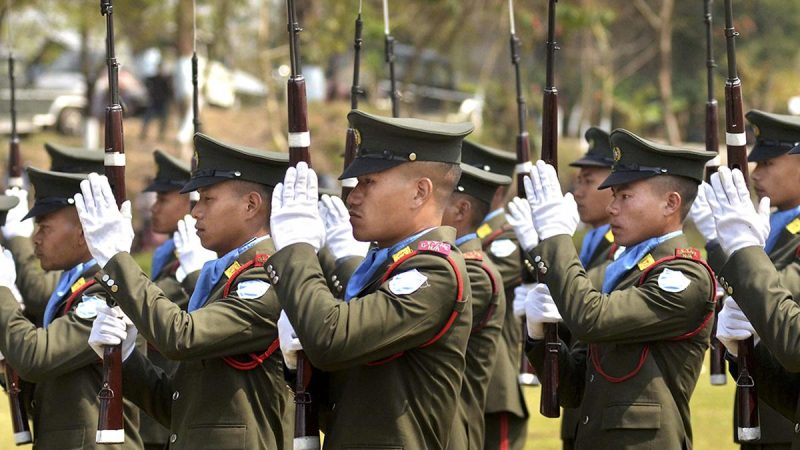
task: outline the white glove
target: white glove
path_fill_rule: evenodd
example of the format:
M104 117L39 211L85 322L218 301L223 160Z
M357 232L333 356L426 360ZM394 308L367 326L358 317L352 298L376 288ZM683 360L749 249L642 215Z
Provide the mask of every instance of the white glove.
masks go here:
M102 360L104 352L104 347L109 346L122 345L122 357L123 361L127 360L135 348L135 343L138 330L118 306L111 308L103 304L97 305L97 315L94 320L88 342L89 345Z
M525 304L528 294L536 285L536 283L524 283L514 288L514 298L512 303L513 309L513 313L515 317L520 318L525 317Z
M316 173L303 162L299 162L297 166L288 169L283 183L277 185L273 192L271 218L271 235L277 251L296 243L306 243L312 245L317 252L321 247L325 236L325 228L318 209L318 183Z
M134 238L134 231L132 225L131 205L130 201L123 202L121 209L117 207L115 199L107 178L92 172L88 178L80 183L81 193L75 195L75 204L87 244L92 255L100 266L104 267L113 256L121 252L129 252Z
M2 234L6 240L16 237L31 237L34 231L34 221L31 219L21 220L26 216L29 211L28 198L28 193L25 189L14 188L5 190L5 195L19 198L19 203L14 207L8 211L5 224L2 228Z
M534 227L532 214L530 204L525 200L515 196L508 204L508 213L506 217L507 221L513 228L522 248L526 251L532 250L539 242L539 237Z
M326 235L326 244L336 259L352 256L365 256L369 249L369 243L356 240L353 235L353 231L348 210L343 201L339 197L323 195L319 203L319 209L325 227Z
M717 239L716 225L711 208L707 199L705 188L708 184L703 182L699 188L695 199L688 214L689 219L694 223L701 235L705 238L706 242L710 242Z
M277 324L281 351L286 365L290 370L296 370L297 364L297 352L303 348L296 334L294 329L284 311L282 310Z
M544 339L544 323L557 323L562 320L561 316L551 296L547 285L543 283L539 283L529 292L525 304L525 310L528 334L531 339Z
M15 263L12 255L10 251L4 248L0 255L0 286L4 286L8 288L23 310L25 306L20 293L16 285L16 272Z
M206 262L217 259L216 253L203 247L197 234L196 225L196 220L192 216L187 214L184 218L178 221L177 228L173 235L176 250L181 269L187 274L200 270Z
M711 178L711 185L704 185L709 204L716 222L717 232L717 238L724 252L729 255L740 249L751 246L757 246L764 247L770 231L770 201L769 197L762 198L757 209L753 206L742 172L737 169L731 170L726 167L720 167L717 173L713 174Z
M753 327L738 305L732 297L727 297L723 307L718 316L717 323L716 337L727 349L733 356L738 356L738 343L752 336L758 341L758 337Z
M527 199L531 207L535 228L541 241L556 235L565 234L572 236L575 232L580 220L577 207L571 192L563 196L555 169L550 165L540 160L530 169L530 176L526 176L524 181Z

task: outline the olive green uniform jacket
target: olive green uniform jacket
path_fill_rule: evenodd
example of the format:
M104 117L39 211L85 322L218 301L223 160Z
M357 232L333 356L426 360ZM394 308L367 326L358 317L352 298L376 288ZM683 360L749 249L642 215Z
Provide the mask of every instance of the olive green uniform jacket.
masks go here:
M605 272L605 268L613 259L613 253L616 248L613 239L613 235L607 233L601 241L591 256L590 260L585 269L592 284L596 289L601 289L603 282ZM574 441L575 439L580 418L580 412L579 408L564 408L561 423L561 439L564 441ZM559 335L570 335L568 340L565 338L565 343L571 347L576 343L572 340L569 332L564 333L561 329L567 327L560 323L559 330Z
M49 449L65 450L80 449L140 449L144 446L138 433L139 423L139 410L129 402L125 402L124 413L125 443L117 445L100 445L95 443L99 412L98 392L102 384L102 363L97 354L87 345L95 315L93 301L106 299L103 290L96 284L87 288L74 302L66 313L56 317L46 329L38 327L23 315L16 300L7 288L0 288L0 328L3 332L0 341L0 350L5 355L7 363L17 371L22 379L35 383L30 411L33 419L34 448L38 450ZM82 278L88 282L100 268L96 265L83 272ZM65 295L58 307L62 312L70 295Z
M782 230L773 249L769 254L769 258L781 276L780 283L795 296L800 296L800 261L797 257L797 250L800 245L800 236L798 232L800 228L800 216ZM761 431L761 438L748 444L790 444L795 435L793 423L763 401L759 401L759 420ZM725 262L725 256L717 242L707 246L709 263L716 272L720 272ZM735 422L733 426L734 441L738 442ZM735 421L736 415L736 405L733 416ZM738 303L738 298L734 297Z
M235 369L224 362L223 357L253 353L261 353L277 340L276 324L280 309L274 291L271 287L258 298L242 298L237 290L243 281L268 281L261 265L245 272L235 280L228 296L223 296L226 275L212 290L205 305L189 314L174 303L144 274L130 255L124 252L115 255L96 277L129 317L149 343L168 359L181 361L173 375L166 373L138 352L134 352L124 363L125 394L145 411L171 430L170 449L222 449L286 448L291 442L291 431L286 431L290 395L283 378L282 358L279 349L254 369L245 371ZM269 238L240 255L235 264L243 265L260 254L268 255L275 250Z
M750 247L734 252L720 273L720 283L735 299L761 339L755 348L756 352L754 376L760 400L772 407L784 417L792 422L792 449L800 449L800 353L800 307L797 303L799 296L782 285L783 275L770 263L770 259L760 247Z
M507 222L504 214L500 214L478 226L478 235L482 242L483 248L489 258L495 265L501 274L505 290L505 296L509 305L506 309L502 335L502 342L498 347L498 357L490 382L485 409L486 413L508 412L521 419L527 419L529 415L518 379L521 361L523 337L521 321L514 316L511 304L514 298L514 290L521 282L521 265L519 245L512 228Z
M459 405L459 414L454 422L449 448L455 450L462 449L479 450L484 448L484 412L489 381L494 369L505 316L506 303L501 277L495 266L482 251L480 241L477 237L462 243L459 247L464 256L472 293L472 330L469 338L466 356L466 366Z
M445 449L456 413L462 378L465 368L465 353L472 323L470 286L466 281L467 273L462 254L451 244L455 239L455 229L438 226L408 245L408 251L427 246L449 251L450 260L438 254L420 253L401 262L390 278L383 282L382 278L395 258L406 252L404 248L390 257L356 297L347 302L337 300L328 288L313 247L301 243L288 246L272 256L265 266L284 310L293 325L311 363L320 370L329 372L328 404L320 406L326 416L324 449ZM414 269L427 279L422 284L402 285ZM455 311L459 312L450 328L429 346L421 348L443 330ZM463 282L462 301L456 301L457 276L451 260ZM342 272L338 277L345 285L350 274ZM371 364L391 357L395 358L382 364Z
M176 278L176 271L180 264L174 252L153 280L156 285L163 291L164 295L183 310L187 309L189 298L188 292ZM161 444L162 446L168 442L170 435L169 429L160 424L146 413L142 413L140 419L140 434L145 444L153 446ZM147 356L153 364L160 368L168 375L173 375L179 364L178 361L167 359L151 345L147 346Z
M570 350L563 342L559 358L560 370L559 393L562 406L580 407L581 417L575 444L577 449L614 448L639 449L692 449L692 435L689 410L689 401L700 373L711 329L706 321L713 314L714 282L711 274L698 262L682 259L673 260L655 266L640 283L647 261L673 256L676 249L688 247L683 235L668 240L657 247L626 275L611 293L605 294L594 288L581 265L569 235L558 235L542 241L530 254L539 267L540 280L547 284L564 321L576 340L593 345L589 354L584 346ZM544 341L529 341L528 356L536 367L543 367ZM687 283L677 289L662 287L661 280L667 270L680 272ZM683 339L674 339L698 330L698 332Z

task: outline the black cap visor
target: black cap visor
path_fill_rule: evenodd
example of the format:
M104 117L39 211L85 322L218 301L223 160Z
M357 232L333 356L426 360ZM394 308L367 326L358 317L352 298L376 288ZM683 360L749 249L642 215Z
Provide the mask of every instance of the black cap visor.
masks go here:
M74 206L74 200L71 198L48 197L48 198L37 199L33 206L22 220L39 217L69 206Z
M187 183L182 181L176 180L170 180L156 179L149 185L144 189L144 192L164 192L181 191Z
M600 190L645 179L659 175L653 172L631 171L615 171L610 174L597 189Z
M380 172L401 165L409 160L398 160L382 158L376 158L362 157L360 158L356 158L344 171L338 179L341 180L349 178L354 178L365 175Z

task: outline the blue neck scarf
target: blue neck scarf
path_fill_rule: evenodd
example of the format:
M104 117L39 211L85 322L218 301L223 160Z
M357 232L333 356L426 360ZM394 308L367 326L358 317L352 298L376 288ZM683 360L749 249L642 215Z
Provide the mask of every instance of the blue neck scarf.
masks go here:
M375 273L385 262L389 257L432 229L430 227L403 240L389 248L371 248L362 262L356 269L351 276L345 291L345 302L349 302L353 298L357 296L373 277Z
M610 228L610 224L606 224L588 231L584 237L580 251L579 258L583 266L586 267L590 262L592 257L606 234Z
M151 280L155 280L161 272L166 264L174 253L176 247L173 239L168 239L155 249L152 259L151 276Z
M626 273L627 273L637 265L640 260L656 247L662 243L684 233L680 230L658 237L651 238L626 249L618 259L609 264L606 270L602 290L603 293L609 293L614 289Z
M460 246L464 243L472 239L477 239L477 234L475 233L470 233L456 239L455 244L457 247Z
M496 217L502 213L506 212L503 208L499 208L487 214L483 221L484 223L487 222Z
M187 310L191 312L204 306L207 301L212 289L220 280L226 269L242 254L260 242L268 238L269 235L255 238L250 240L243 245L229 252L218 259L209 261L204 264L189 302Z
M783 230L800 212L800 206L783 211L777 211L771 214L770 219L770 232L765 244L765 252L769 254L774 248Z
M71 294L71 287L80 277L83 272L97 263L92 259L84 263L79 264L68 271L62 272L60 279L54 291L51 295L46 306L43 319L43 327L46 329L55 318L58 312L59 305L64 298Z

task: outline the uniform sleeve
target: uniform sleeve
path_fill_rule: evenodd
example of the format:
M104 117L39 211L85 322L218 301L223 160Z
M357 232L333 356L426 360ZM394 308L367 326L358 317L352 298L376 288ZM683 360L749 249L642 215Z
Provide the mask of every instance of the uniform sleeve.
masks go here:
M534 258L540 258L547 270L539 279L547 284L566 325L576 340L592 343L633 343L667 339L682 335L697 328L711 309L712 281L707 271L696 263L684 260L676 260L661 264L650 272L646 280L641 285L604 294L595 288L580 262L571 240L566 234L547 239L539 244L532 252ZM682 277L679 287L663 288L661 274L669 269L675 277Z
M191 313L184 311L169 299L144 273L129 254L124 252L115 255L96 277L137 327L140 333L165 357L175 360L205 359L265 350L277 337L276 323L280 310L273 290L267 282L262 268L247 271L238 278L229 296L215 301ZM267 289L256 296L248 295L244 298L236 295L240 286L247 281L254 282ZM109 282L102 282L103 273L110 277Z
M722 285L728 284L732 289L732 296L750 321L761 339L761 345L766 345L780 364L789 372L800 372L800 308L791 292L784 287L780 275L762 248L753 246L745 248L733 253L719 275Z
M173 403L171 396L174 391L170 377L160 368L154 365L147 357L137 350L133 352L123 364L124 394L125 398L131 401L166 428L170 428L171 423L171 407Z
M58 283L61 271L46 271L41 268L40 262L35 255L31 239L23 237L16 237L9 240L6 245L11 252L14 258L17 275L16 283L26 306L26 316L34 318L43 318L44 311L50 296Z
M336 299L328 289L313 248L306 244L295 244L282 249L271 257L267 264L267 272L275 271L273 284L283 308L294 327L306 353L315 366L323 370L335 371L388 357L402 351L413 349L433 338L442 328L453 310L455 299L455 276L446 259L438 256L418 255L409 259L393 273L398 274L416 269L428 279L418 289L407 294L395 294L390 286L391 279L384 283L374 292L346 303ZM462 314L471 314L469 302L458 303ZM464 295L469 296L469 287L466 283Z
M559 380L558 393L560 406L567 408L578 408L582 400L585 388L585 377L587 366L587 360L588 348L585 344L577 343L570 348L560 339L559 364ZM529 360L538 373L544 373L545 340L535 340L527 339L526 352Z
M77 315L74 308L68 314L55 318L46 329L37 327L24 317L10 291L4 287L0 287L0 328L3 332L0 348L11 366L15 368L23 379L33 382L39 382L71 372L90 364L96 363L99 358L88 345L88 341L94 317L82 318ZM102 295L101 291L90 288L84 295Z
M800 297L800 256L796 256L792 262L782 269L779 272L780 279L779 280L780 284L794 296Z
M180 282L179 283L175 277L163 277L155 281L156 286L161 289L165 296L185 311L188 306L189 296Z

